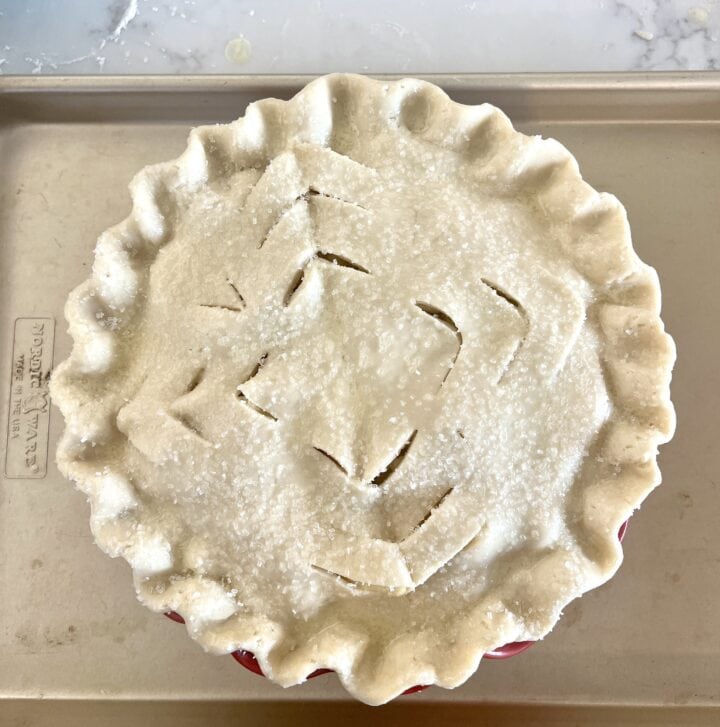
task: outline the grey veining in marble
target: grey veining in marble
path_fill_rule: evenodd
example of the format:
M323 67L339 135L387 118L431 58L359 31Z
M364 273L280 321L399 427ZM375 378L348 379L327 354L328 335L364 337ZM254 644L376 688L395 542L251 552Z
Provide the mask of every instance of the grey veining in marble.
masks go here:
M25 74L128 73L319 73L337 70L410 73L435 72L669 70L720 69L720 0L361 0L41 0L0 0L0 73Z

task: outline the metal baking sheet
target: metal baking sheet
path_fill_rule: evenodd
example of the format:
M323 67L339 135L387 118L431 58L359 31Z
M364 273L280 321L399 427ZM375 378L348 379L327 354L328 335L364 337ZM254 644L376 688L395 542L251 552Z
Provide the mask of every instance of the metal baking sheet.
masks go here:
M720 396L718 275L720 271L720 74L513 76L446 76L430 78L465 103L493 102L504 109L522 131L556 137L576 155L591 185L617 194L627 207L638 253L659 271L664 293L664 319L680 350L672 388L680 425L674 440L661 451L664 482L630 523L622 569L611 582L570 605L553 634L524 654L505 661L484 662L467 684L451 692L434 688L404 700L408 713L441 701L454 704L557 705L564 708L657 707L720 708L720 540L716 532L720 516ZM242 114L248 102L269 95L288 97L310 79L285 77L0 78L0 442L10 441L14 435L13 390L31 392L41 410L43 381L17 369L22 362L45 368L67 356L70 344L62 312L68 291L88 275L96 236L129 213L128 181L141 166L174 157L183 149L189 128L196 123L228 121ZM6 698L100 700L111 705L131 699L253 704L254 714L264 705L349 700L332 674L287 691L245 671L231 659L206 655L176 625L136 604L126 564L103 555L91 542L86 501L58 474L52 454L63 423L58 410L48 409L18 424L22 437L34 436L35 452L26 453L27 443L10 443L0 486L0 694ZM0 706L9 716L18 705L9 700Z

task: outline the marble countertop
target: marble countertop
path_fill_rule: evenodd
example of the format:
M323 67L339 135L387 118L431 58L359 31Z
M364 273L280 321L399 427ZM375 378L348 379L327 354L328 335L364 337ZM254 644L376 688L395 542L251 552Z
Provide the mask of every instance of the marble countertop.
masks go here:
M720 69L720 0L325 0L60 0L0 0L0 74L317 73L340 71L411 73L448 72L699 70Z

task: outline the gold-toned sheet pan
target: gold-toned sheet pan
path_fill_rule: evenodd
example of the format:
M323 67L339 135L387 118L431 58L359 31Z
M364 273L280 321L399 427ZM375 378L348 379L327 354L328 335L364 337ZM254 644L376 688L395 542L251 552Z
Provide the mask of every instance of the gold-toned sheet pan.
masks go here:
M129 700L158 705L193 699L193 709L228 709L241 703L259 720L293 702L327 712L332 701L350 725L354 714L370 715L367 707L352 707L332 674L287 691L245 671L231 659L204 654L178 626L136 604L126 564L108 559L91 542L86 501L59 475L52 457L62 423L59 411L48 407L32 381L31 358L44 372L67 355L70 343L61 309L70 289L87 277L97 234L129 213L128 181L143 165L172 158L182 151L189 128L196 123L223 122L241 115L248 102L269 95L288 97L309 79L289 76L233 77L152 77L0 78L0 439L5 447L0 486L0 690L0 725L55 714L61 721L88 701L52 709L38 700L94 700L98 710L138 710ZM482 711L482 704L545 705L542 709L587 710L674 706L688 719L720 721L720 537L720 417L720 74L512 76L439 76L431 79L465 103L493 102L504 109L523 132L555 136L577 156L585 177L595 188L614 192L627 207L638 253L658 270L664 290L664 321L677 342L679 356L672 386L679 431L659 457L665 481L631 520L625 543L626 561L612 582L571 604L552 635L525 653L505 661L483 662L475 676L452 693L436 688L405 698L388 709L417 723L419 706Z

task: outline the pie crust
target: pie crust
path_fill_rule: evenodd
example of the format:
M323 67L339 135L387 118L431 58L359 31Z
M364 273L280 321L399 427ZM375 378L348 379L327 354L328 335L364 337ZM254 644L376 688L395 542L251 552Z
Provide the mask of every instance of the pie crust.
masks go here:
M314 81L289 101L256 101L236 123L195 128L181 158L143 169L131 183L133 213L98 239L92 277L72 293L65 308L74 350L52 377L52 393L68 424L57 453L59 467L91 500L91 527L99 547L130 562L139 599L153 610L179 612L193 638L214 654L249 649L269 678L288 687L322 666L334 670L350 693L370 704L384 703L416 683L455 687L472 675L484 653L508 642L540 639L551 630L566 603L610 578L623 559L616 531L660 480L655 453L675 429L669 388L675 346L662 327L658 277L633 251L625 210L617 199L583 183L574 157L557 141L521 135L493 105L461 106L432 84L410 79L389 83L353 75L332 75Z

